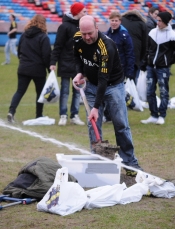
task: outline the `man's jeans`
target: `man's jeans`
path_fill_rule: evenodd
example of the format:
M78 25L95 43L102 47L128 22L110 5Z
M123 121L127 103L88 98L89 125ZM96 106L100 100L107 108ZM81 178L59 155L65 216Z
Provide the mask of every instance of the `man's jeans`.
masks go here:
M137 158L136 158L134 154L134 150L131 133L128 121L128 117L126 104L125 99L125 94L124 83L120 83L120 84L109 86L107 87L104 98L104 101L110 114L111 119L113 124L116 138L116 142L118 146L120 146L119 154L123 160L124 163L128 165L134 165L138 164ZM85 92L88 103L91 109L93 108L97 91L97 86L94 85L89 82L87 82ZM102 140L102 125L103 113L104 109L103 104L99 107L99 117L96 123L99 132ZM90 122L88 120L88 126L90 142L91 144L96 141L95 134L92 126Z
M14 39L8 39L8 40L5 45L5 51L6 63L10 63L10 50L16 57L17 55L16 45L17 39L16 38Z
M166 112L169 100L169 85L170 69L168 68L155 68L148 66L147 67L147 98L151 115L152 116L156 118L157 118L160 116L164 118L166 117ZM161 102L159 107L159 109L157 105L156 92L157 87L156 86L157 82L159 86L160 96L160 98Z
M67 115L68 107L67 109L68 98L69 96L70 80L73 80L70 78L62 77L61 80L60 101L60 107L59 105L60 112L59 110L60 115ZM72 86L72 96L70 112L70 118L71 118L75 117L73 116L79 113L80 99L80 92L77 90Z

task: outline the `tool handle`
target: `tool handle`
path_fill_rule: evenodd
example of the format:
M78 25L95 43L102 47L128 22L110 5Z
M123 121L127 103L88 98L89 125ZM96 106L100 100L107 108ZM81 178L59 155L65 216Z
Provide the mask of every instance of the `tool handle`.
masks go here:
M79 88L81 89L79 90L84 104L88 115L90 115L90 108L87 100L84 92L83 88Z
M83 78L81 81L81 84L84 84L83 87L78 87L73 80L73 84L74 88L80 91L80 94L81 96L85 107L88 115L90 115L90 111L91 111L87 100L85 95L84 90L86 86L86 82ZM97 128L96 124L94 119L91 119L90 121L94 131L96 137L96 141L98 142L101 141L98 129Z
M81 88L84 89L86 88L86 80L85 79L81 79L79 84L77 86L77 83L74 79L72 82L75 89L79 91Z
M94 130L94 131L96 138L97 142L101 141L98 129L97 128L96 124L94 119L91 119L90 121Z
M89 116L90 112L90 108L85 95L83 88L80 88L80 93L85 106L86 110ZM99 133L94 119L91 119L90 121L92 125L96 138L97 142L101 141Z

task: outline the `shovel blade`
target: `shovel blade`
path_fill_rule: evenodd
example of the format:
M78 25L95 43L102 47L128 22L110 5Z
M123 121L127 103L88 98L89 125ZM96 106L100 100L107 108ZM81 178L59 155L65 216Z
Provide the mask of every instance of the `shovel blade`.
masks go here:
M105 141L97 142L92 145L93 150L95 154L99 154L101 156L105 157L109 159L114 160L116 156L116 153L119 151L120 147L116 145L113 145L109 144L108 140Z

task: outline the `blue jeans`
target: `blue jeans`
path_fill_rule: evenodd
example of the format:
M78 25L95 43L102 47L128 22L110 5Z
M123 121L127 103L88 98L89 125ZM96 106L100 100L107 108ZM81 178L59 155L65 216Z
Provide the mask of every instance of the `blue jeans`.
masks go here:
M134 154L134 148L132 140L132 137L128 121L128 117L126 104L125 99L125 94L124 83L120 83L120 84L109 86L107 88L104 97L104 101L110 114L110 115L114 128L116 140L116 144L120 147L119 154L125 164L130 165L134 165L138 164L138 163L137 159ZM89 82L87 82L85 92L88 103L91 109L93 108L97 91L97 86L94 85ZM96 123L101 139L103 139L102 134L102 125L103 113L104 109L103 104L99 107L98 113L99 111L99 117ZM89 132L90 144L94 142L96 142L95 135L93 128L90 122L88 120L88 128Z
M61 80L60 101L59 112L60 115L67 115L67 111L68 111L67 105L68 101L69 93L70 82L71 78L68 78L62 77ZM71 105L70 114L70 118L71 118L75 117L73 116L79 113L79 108L80 94L78 90L76 90L72 85L72 96Z
M16 38L14 39L8 39L8 40L5 45L5 52L6 62L9 63L10 63L10 50L16 57L17 55L16 45L17 39Z
M151 115L152 116L156 118L157 118L160 116L164 118L166 117L166 112L169 100L169 85L170 69L168 68L155 68L148 66L147 67L147 98ZM161 102L159 107L158 109L156 95L157 83L158 83L160 94L160 98Z
M18 78L18 83L17 90L12 99L11 104L9 110L10 113L14 115L16 113L16 109L18 106L23 96L27 90L28 87L32 79L34 82L37 96L36 97L36 118L37 118L42 116L43 108L44 104L43 103L39 103L37 102L39 98L46 81L46 77L36 77L21 75L19 73Z

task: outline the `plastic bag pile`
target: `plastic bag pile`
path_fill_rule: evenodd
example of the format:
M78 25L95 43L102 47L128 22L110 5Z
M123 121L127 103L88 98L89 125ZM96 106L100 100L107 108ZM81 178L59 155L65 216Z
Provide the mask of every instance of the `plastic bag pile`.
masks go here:
M143 195L147 195L149 193L156 197L169 198L175 197L175 187L173 183L167 181L162 179L140 171L137 173L136 180L137 183L127 188L125 183L112 185L108 185L91 189L86 191L77 183L72 182L68 182L68 169L65 167L63 167L57 171L55 179L53 184L43 198L37 205L37 210L57 214L63 216L71 214L75 212L80 211L84 208L87 209L99 208L113 206L117 204L127 204L140 201L142 199Z

